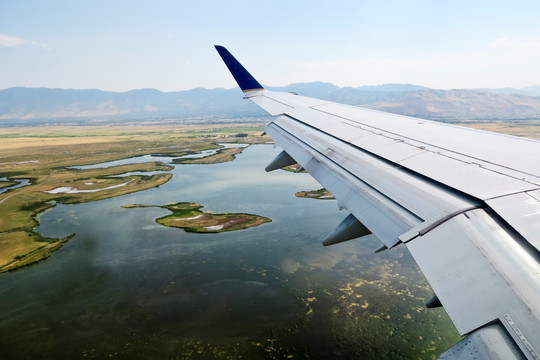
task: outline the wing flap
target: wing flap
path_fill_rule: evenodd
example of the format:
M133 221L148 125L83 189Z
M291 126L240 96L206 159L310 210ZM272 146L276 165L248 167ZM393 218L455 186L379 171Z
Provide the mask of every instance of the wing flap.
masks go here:
M460 334L464 335L498 318L514 307L523 307L523 303L506 283L505 279L498 272L478 247L476 243L480 237L493 237L485 228L477 229L477 223L495 227L499 226L482 210L475 210L459 215L435 228L428 233L406 244L408 248L456 326ZM475 217L475 223L470 220Z
M540 268L533 254L528 253L521 247L515 233L507 229L483 209L476 209L458 215L436 227L426 234L406 243L407 247L432 287L460 333L465 335L493 322L501 322L512 336L519 340L521 335L522 340L518 345L524 349L528 347L540 349L540 305L538 301L540 294L539 280ZM507 319L512 319L511 326Z
M440 360L464 360L468 359L483 360L491 360L495 359L504 360L514 360L525 359L522 353L512 338L501 324L492 324L481 329L475 332L461 341L453 347L440 356Z

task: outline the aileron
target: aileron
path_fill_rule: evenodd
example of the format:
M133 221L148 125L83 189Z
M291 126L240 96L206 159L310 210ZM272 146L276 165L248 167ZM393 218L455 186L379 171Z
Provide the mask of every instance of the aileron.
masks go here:
M489 206L495 211L530 243L538 251L540 251L540 190L528 192L523 192L493 199L486 201Z

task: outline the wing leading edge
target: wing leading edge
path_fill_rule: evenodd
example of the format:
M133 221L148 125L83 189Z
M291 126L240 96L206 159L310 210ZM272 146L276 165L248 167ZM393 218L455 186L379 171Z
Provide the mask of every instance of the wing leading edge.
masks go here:
M467 359L472 352L479 358L515 358L540 359L540 236L540 169L540 142L376 111L285 93L265 90L225 48L215 46L241 88L250 100L275 117L265 130L285 151L266 170L274 170L284 163L297 162L336 197L340 205L351 213L325 241L325 246L372 233L384 244L379 250L405 244L436 293L435 301L443 305L459 332L468 337L440 356L445 359Z

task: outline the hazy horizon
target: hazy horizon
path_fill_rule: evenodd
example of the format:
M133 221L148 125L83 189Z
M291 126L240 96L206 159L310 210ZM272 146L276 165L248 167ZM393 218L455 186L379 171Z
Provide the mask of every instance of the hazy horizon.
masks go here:
M270 90L274 88L285 88L297 85L312 84L327 84L341 88L370 88L383 87L391 85L421 87L432 90L503 90L507 89L518 90L531 90L540 88L540 80L538 85L531 85L517 88L515 87L504 87L486 88L478 87L442 89L425 86L421 84L405 83L394 83L372 84L364 84L356 86L339 86L331 82L314 80L312 81L289 83L285 85L275 85L271 86L263 84L264 87ZM10 86L12 87L0 88L0 91L16 88L37 89L66 90L95 90L105 92L122 93L134 91L155 90L164 93L170 93L188 91L199 89L210 90L233 90L238 88L238 86L226 87L216 87L212 88L204 87L197 87L180 90L162 90L155 88L148 87L142 88L135 88L124 90L108 90L97 88L65 88L41 86Z

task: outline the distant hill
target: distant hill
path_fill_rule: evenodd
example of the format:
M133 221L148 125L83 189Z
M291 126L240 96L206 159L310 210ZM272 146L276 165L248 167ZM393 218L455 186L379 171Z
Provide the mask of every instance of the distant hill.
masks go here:
M421 86L409 84L383 84L385 85L366 86L362 86L354 88L361 91L382 92L406 92L411 91L430 90L429 88Z
M520 89L510 88L504 88L488 89L484 88L476 89L475 90L487 92L491 92L505 94L514 94L530 96L535 97L540 97L540 85L538 86L533 86L525 87Z
M163 92L153 89L143 89L124 92L111 92L92 89L84 90L18 87L0 90L0 125L11 125L50 122L67 122L72 123L102 121L139 121L189 118L193 121L215 122L233 118L243 118L247 119L267 117L266 113L250 102L243 100L239 89L208 89L198 88L185 91L171 92ZM348 87L341 88L329 83L314 82L293 84L283 87L268 88L272 90L288 91L303 95L401 114L439 120L492 119L540 119L540 97L518 94L511 89L457 90L437 90L411 84L390 84L374 86ZM540 86L521 89L532 94L540 90Z
M472 120L489 119L540 119L540 98L531 97L523 95L500 94L496 93L471 90L436 90L432 89L416 91L398 92L373 92L359 94L360 90L343 88L332 94L331 100L399 114L437 120L463 120L468 119Z
M110 92L91 89L83 90L40 88L11 88L0 91L0 123L13 122L17 119L21 122L51 121L106 120L160 119L164 118L201 117L222 115L239 116L259 116L264 113L256 105L249 106L242 100L241 93L238 89L227 90L223 89L206 89L198 88L186 91L172 92L163 92L153 89L132 90L127 92Z

